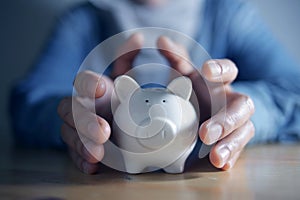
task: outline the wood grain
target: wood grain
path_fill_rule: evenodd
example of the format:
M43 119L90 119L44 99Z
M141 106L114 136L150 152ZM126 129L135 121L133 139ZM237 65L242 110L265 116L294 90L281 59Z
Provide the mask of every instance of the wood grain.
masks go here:
M300 199L300 144L295 145L274 145L256 146L248 147L244 152L234 168L228 171L220 171L211 166L207 158L200 160L191 167L187 169L185 173L175 175L158 172L136 175L131 175L124 173L115 171L103 166L102 171L95 175L86 175L78 171L74 166L65 152L44 150L15 150L5 153L0 159L0 199L24 199L47 200L76 199L141 199L145 200L150 199L262 199Z

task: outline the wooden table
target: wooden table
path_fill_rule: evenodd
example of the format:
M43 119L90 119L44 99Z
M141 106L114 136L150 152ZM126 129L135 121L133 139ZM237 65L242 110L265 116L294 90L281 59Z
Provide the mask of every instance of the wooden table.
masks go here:
M66 153L58 151L24 150L15 150L7 152L3 152L0 161L0 199L24 199L47 200L74 199L141 199L145 200L150 199L225 199L300 199L300 144L296 145L277 145L255 146L247 148L244 152L234 168L229 171L221 171L217 170L210 165L207 159L201 160L185 173L176 175L166 174L162 172L158 172L138 175L131 175L104 168L102 172L96 175L86 175L78 171L71 162Z

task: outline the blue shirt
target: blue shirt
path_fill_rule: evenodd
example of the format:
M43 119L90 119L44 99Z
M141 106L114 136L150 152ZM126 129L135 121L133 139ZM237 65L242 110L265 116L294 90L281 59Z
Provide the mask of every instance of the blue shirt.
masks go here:
M279 141L284 142L300 140L300 68L275 39L263 23L253 8L246 1L238 0L206 0L203 14L196 39L208 52L212 58L228 58L235 62L239 70L239 74L232 87L237 91L249 95L255 103L256 111L252 118L256 129L256 134L251 143L272 142ZM11 95L11 112L16 141L21 145L47 147L53 146L58 147L64 146L60 136L60 128L62 121L57 114L57 106L63 97L72 95L72 83L83 60L94 47L102 41L120 31L110 12L106 10L100 10L92 5L87 3L72 9L62 17L56 26L47 45L36 62L33 69L14 88Z

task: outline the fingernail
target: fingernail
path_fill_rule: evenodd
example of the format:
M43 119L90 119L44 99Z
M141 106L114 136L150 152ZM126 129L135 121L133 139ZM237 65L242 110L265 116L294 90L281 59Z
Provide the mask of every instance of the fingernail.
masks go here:
M212 75L212 76L216 77L221 75L222 71L221 72L221 67L219 65L216 61L209 61L208 63L210 70L210 71Z
M94 122L90 122L88 125L88 131L89 133L94 135L94 134L99 132L99 125L98 124Z
M102 130L106 140L107 139L108 139L110 134L110 130L111 131L109 126L102 126Z
M109 137L111 130L109 125L102 120L99 121L99 122L102 129L102 131L104 135L104 136Z
M231 153L230 152L228 148L226 147L221 148L218 152L219 152L219 155L221 159L220 167L223 167L225 165L229 158Z
M102 77L101 79L98 83L101 89L104 89L105 87L105 81Z
M96 91L96 93L102 93L105 89L105 84L103 80L99 80L97 84Z
M208 144L212 144L218 141L219 138L221 137L223 130L222 126L218 124L211 124L213 125L209 125L208 128Z

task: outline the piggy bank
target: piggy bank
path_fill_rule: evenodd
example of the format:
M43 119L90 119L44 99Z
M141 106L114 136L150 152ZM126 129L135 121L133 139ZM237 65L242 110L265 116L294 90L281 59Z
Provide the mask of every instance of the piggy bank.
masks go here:
M133 174L147 172L152 170L161 169L168 173L183 173L185 162L187 158L192 151L196 143L199 118L198 114L189 100L192 93L192 85L191 80L183 76L175 79L169 83L167 87L153 87L141 88L136 81L127 75L124 75L117 78L114 83L115 87L115 94L119 102L114 112L113 129L113 135L119 147L122 151L126 171Z

